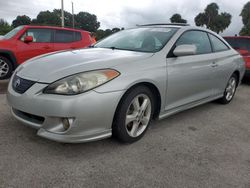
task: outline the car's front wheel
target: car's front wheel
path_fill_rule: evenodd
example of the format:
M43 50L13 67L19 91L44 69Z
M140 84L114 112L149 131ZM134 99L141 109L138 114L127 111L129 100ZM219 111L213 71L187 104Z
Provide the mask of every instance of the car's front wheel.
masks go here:
M223 104L227 104L231 102L235 94L237 87L238 80L238 76L235 74L233 74L230 78L225 89L223 97L220 100L219 98L219 102Z
M11 76L13 70L13 66L11 62L6 58L2 56L0 56L0 80L7 79Z
M151 121L154 110L154 98L152 93L147 87L143 86L139 86L125 94L117 109L114 120L112 129L113 135L119 140L123 142L128 143L134 142L140 139L145 133Z

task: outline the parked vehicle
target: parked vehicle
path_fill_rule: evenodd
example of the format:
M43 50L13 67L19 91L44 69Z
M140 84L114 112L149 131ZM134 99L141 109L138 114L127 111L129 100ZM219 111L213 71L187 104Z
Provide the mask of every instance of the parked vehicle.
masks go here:
M235 49L242 55L245 62L246 70L245 75L246 77L250 77L250 36L232 36L230 37L224 37L225 40Z
M224 104L229 103L233 98L237 87L240 83L245 71L244 62L241 56L225 42L222 38L212 31L201 28L184 25L153 24L141 26L116 33L97 43L93 48L62 52L41 56L28 61L17 69L11 79L8 88L7 98L14 117L25 124L38 129L37 135L60 142L85 142L102 139L112 135L123 142L133 142L139 140L145 133L152 119L161 119L176 113L210 101L217 100Z
M56 27L44 26L19 26L11 31L1 38L0 43L0 80L9 78L16 67L21 64L25 61L36 56L43 54L61 50L82 48L91 45L91 40L89 32L81 30L72 29Z

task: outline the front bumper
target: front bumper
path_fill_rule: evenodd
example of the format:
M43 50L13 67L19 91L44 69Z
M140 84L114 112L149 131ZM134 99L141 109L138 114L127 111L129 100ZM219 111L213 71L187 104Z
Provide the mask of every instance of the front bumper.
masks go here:
M23 94L16 93L10 83L8 88L7 97L8 102L11 107L13 116L21 122L31 127L38 129L37 135L52 140L60 142L73 143L92 141L110 137L112 133L112 123L116 108L124 92L123 91L119 91L107 93L99 93L93 90L79 95L70 96L43 94L42 91L48 84L44 84L36 83L28 90ZM70 126L68 130L63 129L62 118L70 119Z

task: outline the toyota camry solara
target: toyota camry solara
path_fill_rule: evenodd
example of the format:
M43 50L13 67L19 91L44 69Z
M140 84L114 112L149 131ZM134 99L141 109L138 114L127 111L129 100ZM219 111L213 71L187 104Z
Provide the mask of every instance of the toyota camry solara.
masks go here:
M60 142L67 142L71 143L93 141L113 136L123 142L134 142L141 138L147 130L152 119L160 119L181 111L210 101L217 100L225 105L233 99L236 90L244 74L244 62L239 54L222 38L215 33L206 29L184 25L152 24L139 26L135 28L122 31L108 37L87 49L57 52L33 58L17 68L12 77L9 84L7 97L13 116L21 122L38 130L37 134L45 138Z

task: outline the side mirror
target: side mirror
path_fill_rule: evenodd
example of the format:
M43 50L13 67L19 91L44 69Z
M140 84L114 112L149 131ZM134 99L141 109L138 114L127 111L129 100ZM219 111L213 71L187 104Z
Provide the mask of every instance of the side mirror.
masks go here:
M176 47L173 52L175 56L180 57L178 56L182 56L195 55L197 51L197 47L194 45L180 45Z
M24 42L27 43L33 42L33 37L31 36L25 36L24 38Z

